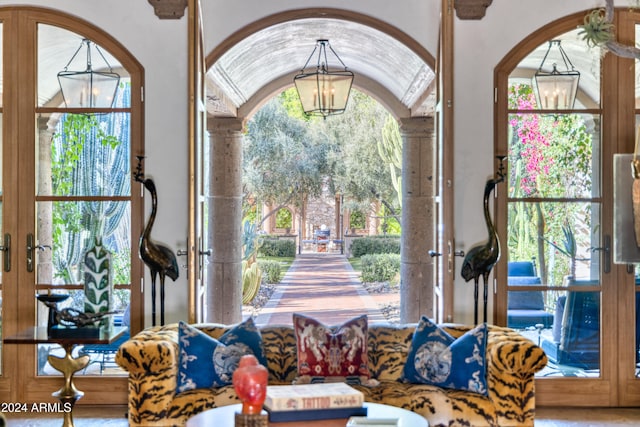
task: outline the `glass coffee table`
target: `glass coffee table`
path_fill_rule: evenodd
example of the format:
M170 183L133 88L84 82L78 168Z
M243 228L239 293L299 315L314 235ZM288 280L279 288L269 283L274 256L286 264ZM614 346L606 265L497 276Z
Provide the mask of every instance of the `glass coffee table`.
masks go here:
M404 409L388 405L367 402L363 405L367 408L368 413L367 418L398 418L398 427L428 427L428 423L426 419L418 414ZM241 405L237 404L211 409L203 412L189 419L186 424L186 427L208 427L212 426L221 427L233 427L235 422L235 413L241 411ZM348 419L334 419L314 421L287 422L279 423L269 423L269 427L345 427Z

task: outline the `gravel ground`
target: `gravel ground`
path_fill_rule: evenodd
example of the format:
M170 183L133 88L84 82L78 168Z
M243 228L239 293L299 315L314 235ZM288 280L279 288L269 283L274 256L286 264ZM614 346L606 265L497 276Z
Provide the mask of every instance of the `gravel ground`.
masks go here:
M243 307L243 311L250 313L256 318L259 314L261 309L269 300L277 288L278 284L266 284L262 283L257 295L252 302ZM399 285L391 285L387 282L372 282L370 283L363 283L363 287L372 295L378 296L382 294L394 294L399 292ZM386 319L390 322L395 323L399 322L399 303L394 302L392 303L385 303L379 304L379 308Z
M243 312L248 312L254 317L258 316L262 307L267 303L277 288L278 284L270 284L262 283L255 298L247 305L243 306Z
M371 295L395 294L399 293L399 285L392 285L388 282L366 282L362 285L368 292ZM379 308L386 320L392 323L398 323L400 315L399 304L398 300L391 303L380 303L378 308Z

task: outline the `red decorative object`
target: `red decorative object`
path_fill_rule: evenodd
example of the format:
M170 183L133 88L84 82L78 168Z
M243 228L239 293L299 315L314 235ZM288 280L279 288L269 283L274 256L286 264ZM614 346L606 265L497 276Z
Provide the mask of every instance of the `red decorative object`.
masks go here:
M240 360L238 367L233 374L232 382L236 393L242 402L242 414L260 414L266 397L268 377L268 370L262 365L260 365L257 359L254 355L244 355Z

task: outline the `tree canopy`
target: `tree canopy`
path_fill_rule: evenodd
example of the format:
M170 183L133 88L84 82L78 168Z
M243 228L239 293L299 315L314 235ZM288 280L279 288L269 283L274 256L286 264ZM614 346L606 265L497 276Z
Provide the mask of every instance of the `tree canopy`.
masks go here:
M298 204L302 196L319 196L322 189L322 178L332 172L328 167L328 154L333 147L323 144L321 138L314 134L305 121L288 114L282 98L276 97L259 110L248 124L248 132L243 149L243 181L246 193L259 200L276 205Z
M267 103L250 121L243 151L243 178L246 194L257 200L270 203L276 208L287 204L298 205L304 196L317 197L325 187L333 194L343 194L350 204L350 208L368 211L372 200L380 201L395 213L399 210L398 191L394 184L400 182L391 173L399 173L398 164L393 166L389 157L398 156L393 150L399 148L386 145L387 158L381 157L379 146L385 143L383 128L387 127L387 140L394 132L398 133L395 142L399 141L399 130L388 124L393 120L385 109L372 98L356 90L352 90L347 111L343 114L324 119L306 116L302 113L295 89L289 89Z

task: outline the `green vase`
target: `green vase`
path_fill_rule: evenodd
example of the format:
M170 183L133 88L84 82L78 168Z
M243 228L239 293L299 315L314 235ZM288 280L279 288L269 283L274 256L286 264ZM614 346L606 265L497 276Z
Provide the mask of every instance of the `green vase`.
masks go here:
M87 313L102 313L111 312L112 304L113 285L111 279L111 253L102 245L102 241L100 237L96 237L94 246L87 251L84 258L84 275L85 279L84 290L85 296L84 311ZM109 315L100 321L100 326L110 328L113 323Z

